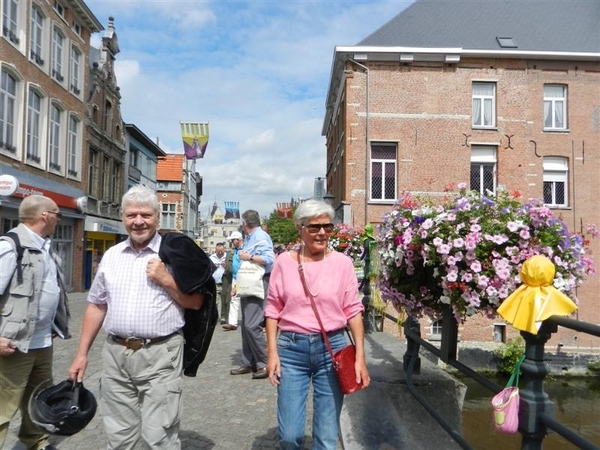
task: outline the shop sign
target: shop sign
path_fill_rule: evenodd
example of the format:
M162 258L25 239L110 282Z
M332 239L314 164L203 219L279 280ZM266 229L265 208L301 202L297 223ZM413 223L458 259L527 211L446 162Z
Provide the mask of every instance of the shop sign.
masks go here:
M0 196L11 196L16 193L19 188L19 183L16 177L10 175L4 174L0 176Z

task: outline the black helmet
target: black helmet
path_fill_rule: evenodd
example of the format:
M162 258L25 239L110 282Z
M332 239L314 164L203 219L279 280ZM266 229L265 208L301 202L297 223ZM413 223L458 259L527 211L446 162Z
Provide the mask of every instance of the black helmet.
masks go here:
M70 436L82 430L93 418L96 412L97 404L95 397L90 391L84 388L82 383L66 380L58 384L47 387L49 383L44 383L35 390L29 401L29 413L33 422L46 432L59 435Z

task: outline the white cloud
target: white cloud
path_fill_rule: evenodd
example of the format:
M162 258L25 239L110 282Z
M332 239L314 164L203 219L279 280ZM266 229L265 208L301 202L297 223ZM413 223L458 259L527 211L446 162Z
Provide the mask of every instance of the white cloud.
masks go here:
M406 7L407 2L389 1L358 2L354 1L177 1L121 0L117 1L88 1L89 7L105 26L109 15L113 15L121 51L116 60L117 79L122 93L122 112L125 122L134 124L169 153L182 153L179 121L209 121L211 134L205 158L197 161L197 170L204 178L204 193L200 209L204 217L215 200L222 206L224 201L239 201L241 210L254 209L267 216L281 202L312 196L314 178L325 176L326 148L321 131L334 45L355 45Z

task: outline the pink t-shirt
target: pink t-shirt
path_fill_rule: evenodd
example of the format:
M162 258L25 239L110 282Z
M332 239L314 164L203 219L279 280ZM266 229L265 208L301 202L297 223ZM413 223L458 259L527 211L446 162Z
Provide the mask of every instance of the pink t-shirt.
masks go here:
M328 254L324 260L316 262L304 262L304 271L311 293L316 294L315 301L326 332L342 329L349 319L362 312L364 308L359 297L358 283L351 258L335 251ZM320 333L320 327L316 318L309 299L304 290L298 269L298 263L287 252L280 255L276 260L270 277L265 317L278 320L279 330L300 333Z

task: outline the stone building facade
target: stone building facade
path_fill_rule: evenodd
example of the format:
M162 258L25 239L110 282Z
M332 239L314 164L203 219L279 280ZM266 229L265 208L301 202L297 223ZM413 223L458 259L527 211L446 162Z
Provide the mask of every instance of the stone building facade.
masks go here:
M121 96L116 77L114 63L120 50L113 17L109 17L108 25L102 38L100 48L91 48L90 80L86 100L88 129L87 162L86 200L83 210L85 214L84 259L84 288L89 288L93 279L102 256L107 249L126 237L126 231L121 221L120 202L127 184L126 175L126 130L121 114Z

